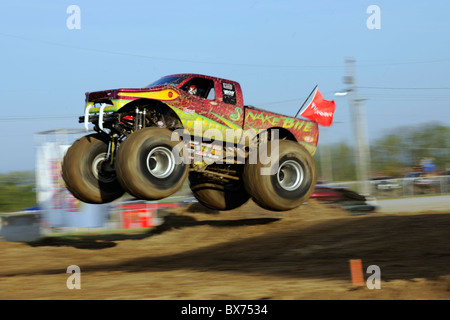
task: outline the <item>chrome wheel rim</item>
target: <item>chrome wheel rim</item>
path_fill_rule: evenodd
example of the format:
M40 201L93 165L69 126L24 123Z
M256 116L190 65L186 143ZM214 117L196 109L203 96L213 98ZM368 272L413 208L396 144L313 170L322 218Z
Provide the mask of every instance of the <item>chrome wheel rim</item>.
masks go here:
M92 172L95 178L99 181L103 183L109 183L115 180L115 176L104 172L102 168L103 168L103 164L106 159L106 153L102 153L97 155L94 159L92 163Z
M292 191L297 189L302 183L304 178L304 174L302 166L297 162L293 160L289 160L282 163L279 168L277 174L277 180L280 186L284 189L288 191Z
M161 179L165 178L171 175L175 168L175 159L173 153L168 148L164 147L156 147L149 152L146 162L148 171L154 176Z

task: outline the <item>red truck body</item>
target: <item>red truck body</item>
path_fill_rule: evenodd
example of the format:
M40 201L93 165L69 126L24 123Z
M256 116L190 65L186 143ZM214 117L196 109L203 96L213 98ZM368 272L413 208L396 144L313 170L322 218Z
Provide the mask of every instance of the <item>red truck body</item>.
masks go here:
M279 129L280 135L296 141L303 145L311 154L315 153L317 147L319 132L317 123L309 120L301 119L245 105L241 87L238 82L199 74L177 74L164 77L144 88L125 88L86 93L86 104L85 115L120 112L125 109L130 102L138 100L149 100L158 101L166 105L176 113L184 128L194 135L194 122L202 121L202 130L215 129L222 131L225 138L225 131L231 129L243 133L247 130L253 130L258 132L262 130L275 128ZM194 84L197 88L197 95L191 94L187 91ZM107 103L103 108L98 105L102 103ZM83 121L88 121L86 116Z

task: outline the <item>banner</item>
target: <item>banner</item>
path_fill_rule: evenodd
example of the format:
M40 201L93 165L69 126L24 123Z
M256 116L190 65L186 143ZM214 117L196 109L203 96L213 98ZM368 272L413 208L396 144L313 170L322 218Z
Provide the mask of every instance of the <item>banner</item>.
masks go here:
M302 116L316 122L320 125L325 126L330 126L332 123L335 110L336 106L334 100L332 101L325 100L319 90L317 90L311 102L300 114Z

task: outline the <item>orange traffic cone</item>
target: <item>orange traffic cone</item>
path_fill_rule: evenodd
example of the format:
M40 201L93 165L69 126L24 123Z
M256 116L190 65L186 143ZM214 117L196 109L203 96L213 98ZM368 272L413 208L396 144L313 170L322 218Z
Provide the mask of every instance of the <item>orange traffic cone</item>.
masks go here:
M354 287L360 287L364 286L364 281L362 263L361 259L351 259L350 262L350 267L352 283Z

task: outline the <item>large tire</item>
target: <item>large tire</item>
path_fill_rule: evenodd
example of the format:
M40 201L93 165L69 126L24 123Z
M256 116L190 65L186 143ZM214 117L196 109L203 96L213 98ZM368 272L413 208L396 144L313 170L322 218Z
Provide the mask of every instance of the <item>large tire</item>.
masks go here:
M172 151L179 141L172 141L172 131L162 128L149 127L134 132L121 143L116 160L116 168L118 179L125 190L132 195L137 198L145 200L158 200L167 197L171 195L181 188L187 176L189 165L183 155L183 148L177 151L181 153L176 155Z
M244 169L243 177L246 190L257 204L266 209L276 211L283 211L292 209L297 207L307 200L314 190L317 179L317 174L314 160L307 150L298 143L294 141L286 140L279 140L279 148L273 151L278 152L275 158L278 161L273 161L266 164L262 164L259 159L257 164L246 163ZM267 155L271 156L270 141L267 147ZM261 168L267 170L262 174Z
M84 202L89 203L98 204L110 202L122 196L124 191L119 183L113 170L104 170L105 167L109 165L104 162L108 147L108 139L99 134L92 134L83 137L76 141L68 150L63 160L62 169L62 176L68 189L75 197Z
M215 210L232 210L239 207L244 204L249 200L250 196L246 191L242 181L238 181L226 184L220 184L211 180L205 179L201 173L191 172L189 176L190 187L193 194L198 201L207 208Z

